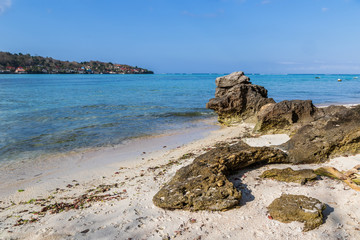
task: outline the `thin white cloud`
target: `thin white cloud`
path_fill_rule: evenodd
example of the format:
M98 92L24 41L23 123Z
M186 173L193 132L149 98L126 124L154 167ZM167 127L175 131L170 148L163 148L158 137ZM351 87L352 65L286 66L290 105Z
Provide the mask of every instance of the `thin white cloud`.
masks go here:
M0 0L0 13L1 15L4 11L5 13L5 10L11 6L12 0Z
M271 1L269 0L264 0L260 3L264 5L267 4L271 3Z
M321 12L327 12L329 9L325 7L324 6L321 10L323 11Z

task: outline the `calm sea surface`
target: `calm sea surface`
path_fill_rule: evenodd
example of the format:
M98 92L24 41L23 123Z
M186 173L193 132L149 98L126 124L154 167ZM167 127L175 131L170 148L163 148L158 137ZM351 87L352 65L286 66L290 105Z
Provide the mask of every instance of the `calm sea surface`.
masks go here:
M19 159L36 157L43 153L67 151L82 148L114 145L131 138L163 133L172 130L178 130L196 126L199 120L215 116L211 110L204 109L206 102L215 95L215 78L221 75L209 74L165 74L163 75L0 75L0 162ZM253 83L266 87L269 92L269 96L278 101L289 99L312 99L315 104L319 105L342 104L353 104L360 103L360 79L355 78L359 75L249 75ZM338 77L344 81L338 82Z

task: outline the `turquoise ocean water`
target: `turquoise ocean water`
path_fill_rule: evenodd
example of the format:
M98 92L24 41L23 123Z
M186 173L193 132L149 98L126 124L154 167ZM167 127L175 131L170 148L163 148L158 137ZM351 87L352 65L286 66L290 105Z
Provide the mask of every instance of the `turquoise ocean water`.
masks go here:
M128 139L149 135L161 134L170 130L180 130L185 128L194 127L199 124L199 120L216 116L211 110L205 109L205 104L209 99L214 97L215 87L215 78L222 75L212 74L162 74L158 75L0 75L0 162L12 160L36 157L44 153L53 153L86 148L116 145ZM312 99L316 105L344 104L355 104L360 103L360 80L357 75L249 75L252 83L266 87L269 92L269 96L278 101L296 99ZM338 82L338 77L344 81Z

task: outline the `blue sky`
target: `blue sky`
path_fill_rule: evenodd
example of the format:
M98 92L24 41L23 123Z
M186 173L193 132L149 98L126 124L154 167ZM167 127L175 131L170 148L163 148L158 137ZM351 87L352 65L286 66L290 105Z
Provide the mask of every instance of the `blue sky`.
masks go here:
M33 55L50 56L57 59L74 61L97 60L136 65L153 70L157 73L204 72L215 72L222 73L240 70L251 73L360 73L360 0L190 0L33 0L0 0L0 51L29 53Z

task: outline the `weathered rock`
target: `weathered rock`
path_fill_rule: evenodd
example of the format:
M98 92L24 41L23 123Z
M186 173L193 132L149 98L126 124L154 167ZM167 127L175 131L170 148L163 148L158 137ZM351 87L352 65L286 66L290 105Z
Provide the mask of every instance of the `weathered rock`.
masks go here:
M307 123L311 122L315 120L315 115L317 108L313 105L311 100L296 100L288 101L286 100L281 102L273 104L268 104L261 108L257 115L257 122L255 130L264 133L290 133L296 131L296 129Z
M329 157L338 156L345 154L356 154L360 153L360 105L350 108L337 108L333 115L325 114L330 110L324 109L325 115L317 120L302 127L295 133L289 141L280 146L283 150L287 151L291 162L298 164L303 163L318 163L327 161Z
M293 182L297 183L304 184L308 181L311 181L316 179L317 178L317 174L315 174L313 170L309 169L298 170L296 171L290 168L287 168L283 169L271 169L263 172L260 177L264 178L268 178L280 181L287 182Z
M280 198L275 199L268 207L269 212L270 216L274 219L282 222L287 223L294 221L305 222L303 231L307 231L312 230L320 226L323 222L323 216L322 211L325 209L326 205L322 203L317 199L300 195L283 194Z
M195 211L198 210L225 210L238 206L241 198L241 194L226 177L228 175L235 171L255 163L280 163L287 162L287 157L285 153L276 149L265 147L250 147L242 142L228 147L219 147L208 152L198 157L189 165L178 170L173 178L153 197L153 201L156 206L167 209L183 209Z
M216 78L216 80L215 82L217 87L220 88L227 88L232 87L239 84L251 84L250 79L250 78L244 75L244 72L240 71L239 72L235 72L225 76Z
M216 79L217 89L216 87L215 98L209 100L209 101L206 105L207 108L215 110L219 117L219 122L225 124L244 120L254 116L259 111L261 107L269 103L274 103L273 99L267 97L267 90L261 86L251 84L250 79L243 74L243 72L238 72L222 77Z

